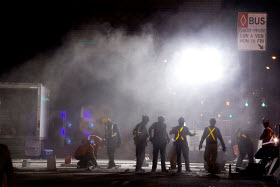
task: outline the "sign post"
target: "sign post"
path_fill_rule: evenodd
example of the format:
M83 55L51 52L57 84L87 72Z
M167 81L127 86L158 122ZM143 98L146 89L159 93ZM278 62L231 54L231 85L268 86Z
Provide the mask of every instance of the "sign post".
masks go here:
M253 51L265 51L266 49L267 33L267 13L244 12L243 12L239 12L238 14L237 35L237 42L238 50L243 51L247 51L249 52L248 57L248 96L252 94L252 78L253 56ZM253 111L253 107L249 107L249 115L251 116Z
M238 50L245 51L249 51L248 68L248 88L250 92L252 88L251 81L252 83L251 77L252 79L252 62L253 56L251 51L265 51L266 49L267 33L267 13L242 12L238 12L238 17L237 38Z

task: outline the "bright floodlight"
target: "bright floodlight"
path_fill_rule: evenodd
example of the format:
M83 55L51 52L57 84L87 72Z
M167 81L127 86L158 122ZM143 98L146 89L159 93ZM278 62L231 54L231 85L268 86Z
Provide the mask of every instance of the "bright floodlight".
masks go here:
M223 74L222 54L218 50L214 48L205 48L203 49L187 49L177 53L174 59L174 64L175 71L174 71L176 79L181 83L195 84L213 82L218 80L222 78Z

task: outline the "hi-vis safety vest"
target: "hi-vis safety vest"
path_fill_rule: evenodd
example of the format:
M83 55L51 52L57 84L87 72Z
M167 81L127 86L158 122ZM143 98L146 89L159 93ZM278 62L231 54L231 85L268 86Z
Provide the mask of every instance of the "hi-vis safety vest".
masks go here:
M210 132L206 138L206 140L209 136L210 138L210 134L215 142L216 141L215 137L213 133L215 129L214 127L211 131L210 127L208 127L209 131Z
M243 140L247 138L247 136L246 135L239 132L237 135L237 142L241 142Z
M177 137L175 138L175 140L178 140L180 136L180 135L182 140L184 140L184 137L183 137L181 132L182 132L182 130L183 130L184 126L180 130L178 130L178 134ZM181 133L181 134L180 134Z
M268 131L268 135L263 139L263 141L262 145L265 146L274 146L274 140L273 142L274 134L274 133L272 129L270 128L272 127L267 127L266 130Z
M246 137L247 139L247 136L243 134L241 134L240 131L237 135L238 139L238 142L242 141L240 139L241 137L245 139Z

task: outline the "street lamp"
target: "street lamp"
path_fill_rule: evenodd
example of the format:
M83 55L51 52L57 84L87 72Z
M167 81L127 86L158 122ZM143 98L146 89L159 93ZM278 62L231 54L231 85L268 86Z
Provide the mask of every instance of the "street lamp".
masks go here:
M272 59L275 60L278 58L276 56L272 56Z
M268 66L266 66L266 69L269 70L271 68Z

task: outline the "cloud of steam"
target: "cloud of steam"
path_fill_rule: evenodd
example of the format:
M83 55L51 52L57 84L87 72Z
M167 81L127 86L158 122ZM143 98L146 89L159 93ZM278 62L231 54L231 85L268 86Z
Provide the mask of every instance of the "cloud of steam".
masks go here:
M197 119L196 113L200 111L199 105L201 98L212 98L217 99L215 94L223 92L227 95L226 89L230 88L233 94L239 95L240 89L232 89L227 83L234 84L239 69L239 65L236 52L232 49L232 45L226 45L235 38L215 21L211 24L204 24L203 18L197 13L193 19L189 18L190 12L182 13L174 15L164 13L161 18L166 19L166 23L162 23L162 27L166 31L170 30L171 35L168 39L167 34L160 31L157 24L146 24L142 30L134 34L127 34L126 30L121 28L113 28L108 24L83 25L78 29L70 31L64 39L64 43L54 51L39 55L20 67L16 67L12 73L6 75L6 80L21 82L41 82L50 89L54 105L59 109L78 109L84 105L100 106L104 104L112 106L115 116L115 121L120 124L120 129L123 134L131 133L132 129L145 113L150 116L151 122L155 121L158 115L164 115L168 124L172 126L177 125L177 120L180 116ZM187 46L198 46L203 47L214 44L226 54L225 68L229 71L227 76L220 82L199 87L179 87L171 88L167 85L168 79L166 68L168 67L164 59L168 61L175 52ZM195 18L201 21L195 22ZM179 31L173 31L175 27ZM208 15L203 15L205 19Z

